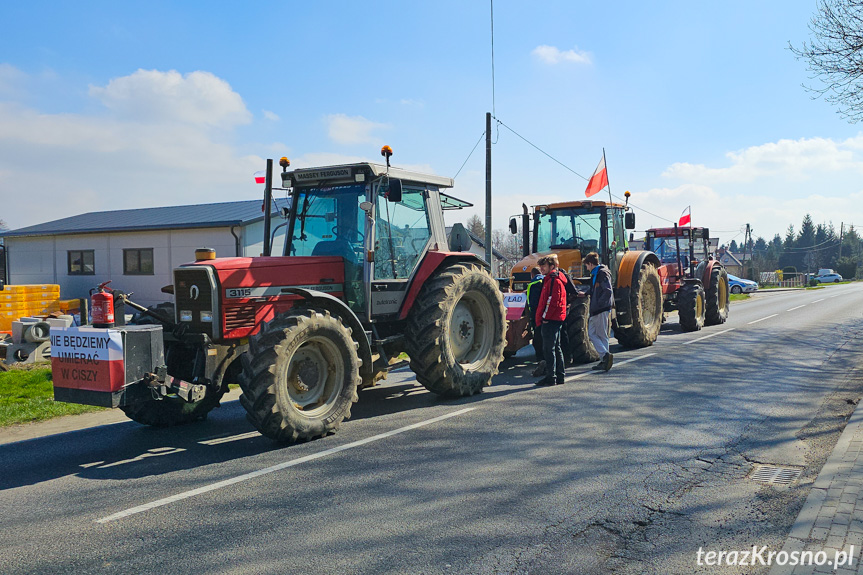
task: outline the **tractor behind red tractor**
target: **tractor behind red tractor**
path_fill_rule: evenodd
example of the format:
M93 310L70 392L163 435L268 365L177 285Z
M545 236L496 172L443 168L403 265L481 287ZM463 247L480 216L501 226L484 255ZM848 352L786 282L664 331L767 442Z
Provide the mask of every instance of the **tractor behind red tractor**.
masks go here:
M661 280L664 311L678 310L680 324L683 331L698 331L704 326L724 323L728 317L730 292L727 272L720 262L712 257L709 244L709 232L707 228L675 226L671 228L653 228L646 231L645 248L655 253L661 262L658 272Z

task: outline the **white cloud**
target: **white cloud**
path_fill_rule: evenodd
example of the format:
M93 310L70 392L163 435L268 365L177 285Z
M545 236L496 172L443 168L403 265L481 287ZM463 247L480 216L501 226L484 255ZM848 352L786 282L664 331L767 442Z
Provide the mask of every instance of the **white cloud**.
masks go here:
M369 120L361 116L356 116L350 117L344 114L332 114L325 117L328 127L328 133L330 138L337 143L344 144L356 144L373 143L380 140L374 136L373 132L380 130L389 128L388 124L377 123Z
M725 167L711 168L702 164L676 163L672 165L663 172L663 176L682 180L717 183L726 182L752 182L759 178L767 176L778 176L793 180L811 177L816 173L852 170L863 173L863 157L854 153L863 150L863 134L840 142L822 138L802 138L798 140L784 139L725 154L731 164Z
M543 62L550 65L558 64L562 62L571 62L581 64L592 64L592 58L589 52L574 49L563 51L554 46L540 45L533 50L532 54Z
M172 122L228 128L251 122L251 116L239 94L233 91L228 83L208 72L197 71L182 75L178 71L139 70L131 75L113 79L105 87L91 86L88 94L98 99L122 119L152 122Z
M271 111L267 110L263 110L263 114L266 119L270 121L276 122L280 121L280 117L278 115Z

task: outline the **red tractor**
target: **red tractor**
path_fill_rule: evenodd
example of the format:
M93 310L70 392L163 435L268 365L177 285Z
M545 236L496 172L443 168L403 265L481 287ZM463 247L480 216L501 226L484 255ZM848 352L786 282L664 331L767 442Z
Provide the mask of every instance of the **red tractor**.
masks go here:
M264 254L260 257L215 258L214 253L196 252L198 260L173 270L174 317L138 306L118 293L115 298L144 312L156 325L73 328L52 332L56 400L121 408L132 420L155 426L175 425L201 418L217 405L230 383L239 382L248 419L266 437L289 442L314 438L336 431L358 397L357 390L372 385L399 363L398 356L405 351L418 381L435 394L454 397L473 395L489 385L502 359L505 337L505 313L501 293L485 262L461 246L449 249L442 212L471 205L442 192L453 185L453 179L389 167L390 148L384 147L387 165L363 163L288 171L289 162L283 157L281 178L290 205L284 212L286 233L281 255L273 255L269 216L265 222ZM264 205L272 203L269 170Z
M654 228L646 231L645 249L654 252L663 264L658 269L662 287L664 311L678 310L679 322L683 331L698 331L704 326L724 323L728 317L730 292L727 272L720 262L712 257L709 244L709 230L705 228L679 227L669 228Z

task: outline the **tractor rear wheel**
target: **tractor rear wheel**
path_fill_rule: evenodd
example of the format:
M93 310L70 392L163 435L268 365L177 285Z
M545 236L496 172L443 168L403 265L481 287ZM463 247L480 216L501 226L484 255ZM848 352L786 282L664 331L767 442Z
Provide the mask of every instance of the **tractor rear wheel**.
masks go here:
M566 321L565 328L567 331L569 341L572 364L577 365L597 361L599 360L599 356L591 342L588 333L589 311L589 297L579 298L571 307Z
M240 381L243 394L240 399L249 420L261 434L280 442L293 442L321 437L337 430L342 420L350 417L351 406L358 399L357 390L361 380L359 370L361 362L357 352L358 344L351 338L351 330L327 311L298 306L275 318L251 339L247 374Z
M432 392L447 397L469 396L480 392L498 371L506 341L505 309L498 284L486 270L478 265L467 263L456 263L442 268L426 281L411 309L406 332L406 345L411 367L419 382Z
M661 327L663 314L662 309L663 300L660 279L655 266L651 264L644 264L641 269L636 284L632 286L630 293L630 303L632 319L632 325L627 327L620 327L615 325L614 332L619 344L627 348L637 348L651 346L658 336Z
M703 287L700 283L687 283L682 286L678 294L678 308L679 322L681 327L684 332L698 331L704 326L705 318L705 295Z
M709 286L708 284L706 291L706 325L715 325L725 323L728 316L730 295L728 274L725 268L716 264L711 271Z

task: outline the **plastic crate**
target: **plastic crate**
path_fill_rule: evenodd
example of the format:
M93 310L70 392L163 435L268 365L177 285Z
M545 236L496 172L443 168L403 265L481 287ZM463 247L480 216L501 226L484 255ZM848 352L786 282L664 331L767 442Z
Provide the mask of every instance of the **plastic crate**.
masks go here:
M28 285L24 285L25 293L38 293L43 292L52 294L56 294L59 299L60 287L58 284L30 284Z
M25 302L27 295L23 293L16 293L8 292L4 291L0 291L0 303L13 302Z
M80 299L74 299L62 300L62 299L57 301L61 312L67 313L71 311L79 311L80 307Z
M30 306L30 304L26 302L16 301L0 301L0 310L4 311L13 312L21 312L26 314Z
M54 300L59 300L59 292L56 293L48 291L43 291L41 292L30 292L25 294L26 301L37 302L37 301Z
M42 315L60 311L59 300L44 300L40 301L27 302L27 307L28 311L31 315L33 314Z

